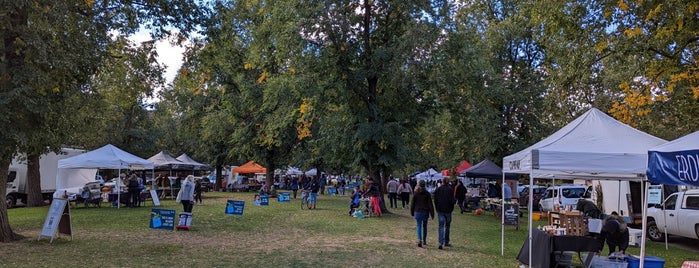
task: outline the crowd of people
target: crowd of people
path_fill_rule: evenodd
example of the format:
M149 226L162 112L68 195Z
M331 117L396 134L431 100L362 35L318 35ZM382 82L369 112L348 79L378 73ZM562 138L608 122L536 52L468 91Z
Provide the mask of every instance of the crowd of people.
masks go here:
M404 209L409 208L411 216L415 218L415 227L418 247L423 247L427 245L427 226L429 218L434 220L436 214L438 222L438 249L451 248L450 231L453 210L458 207L462 213L466 211L467 189L461 180L452 180L445 178L438 181L436 188L429 188L425 180L406 177L398 179L389 177L383 191L380 182L371 177L360 179L355 178L350 195L350 204L349 215L357 217L357 215L382 216L383 192L387 194L388 208L398 209L400 199L400 208ZM328 186L335 189L334 194L345 195L344 187L352 181L344 178L338 179L329 179L324 176L307 176L303 175L298 177L286 176L274 180L278 182L282 180L281 187L291 191L295 200L298 196L298 190L303 191L308 194L308 209L316 209L318 195L323 194ZM624 253L628 245L628 229L623 219L614 212L603 221L602 231L597 237L609 246L609 253ZM184 212L192 212L193 205L197 203L202 204L202 190L201 181L196 179L192 174L183 179L179 178L174 182L179 190L177 194L176 202L182 204ZM122 174L124 184L128 189L128 206L136 206L139 202L139 194L143 188L144 182L134 173L127 178ZM598 218L602 215L600 210L590 201L581 199L576 207L585 217ZM170 181L166 176L160 173L154 181L154 188L170 186ZM264 184L257 195L276 195L275 186ZM511 188L503 187L506 198L512 197ZM492 187L486 187L488 192L497 191L499 184ZM432 194L429 189L434 189Z

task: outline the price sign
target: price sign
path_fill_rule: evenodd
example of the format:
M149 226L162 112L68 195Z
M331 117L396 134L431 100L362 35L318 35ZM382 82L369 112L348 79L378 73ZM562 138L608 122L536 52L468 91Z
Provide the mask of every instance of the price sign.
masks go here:
M152 209L151 214L149 227L155 229L159 229L174 230L175 226L175 217L176 213L175 210L163 209Z
M234 200L228 200L227 202L226 211L225 209L226 214L241 215L243 215L244 207L245 203L244 201Z

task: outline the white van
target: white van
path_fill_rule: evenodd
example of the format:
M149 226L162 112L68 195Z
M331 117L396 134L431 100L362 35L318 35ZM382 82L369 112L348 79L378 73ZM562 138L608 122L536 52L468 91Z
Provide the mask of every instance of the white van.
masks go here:
M546 192L539 202L539 207L540 211L553 211L555 206L563 209L569 206L575 207L580 198L584 198L589 199L592 191L588 191L588 186L580 184L571 184L567 185L554 186L547 188Z

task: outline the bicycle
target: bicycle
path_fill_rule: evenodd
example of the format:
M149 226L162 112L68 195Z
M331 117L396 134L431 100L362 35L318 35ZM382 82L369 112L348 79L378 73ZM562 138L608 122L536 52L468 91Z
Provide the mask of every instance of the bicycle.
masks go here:
M302 210L308 208L309 204L309 192L306 190L302 190L301 193L301 208Z

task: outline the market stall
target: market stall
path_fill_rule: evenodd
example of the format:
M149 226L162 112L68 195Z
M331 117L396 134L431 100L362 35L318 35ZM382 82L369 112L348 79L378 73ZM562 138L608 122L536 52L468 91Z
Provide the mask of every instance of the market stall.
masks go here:
M533 178L548 178L552 179L563 178L644 181L648 149L666 142L665 141L631 127L618 121L595 108L591 109L548 137L521 151L503 158L503 173L529 174L530 187L533 187ZM533 227L531 216L529 222L529 241L531 249ZM532 213L532 196L530 191L529 202L529 215ZM645 254L642 249L641 255Z

